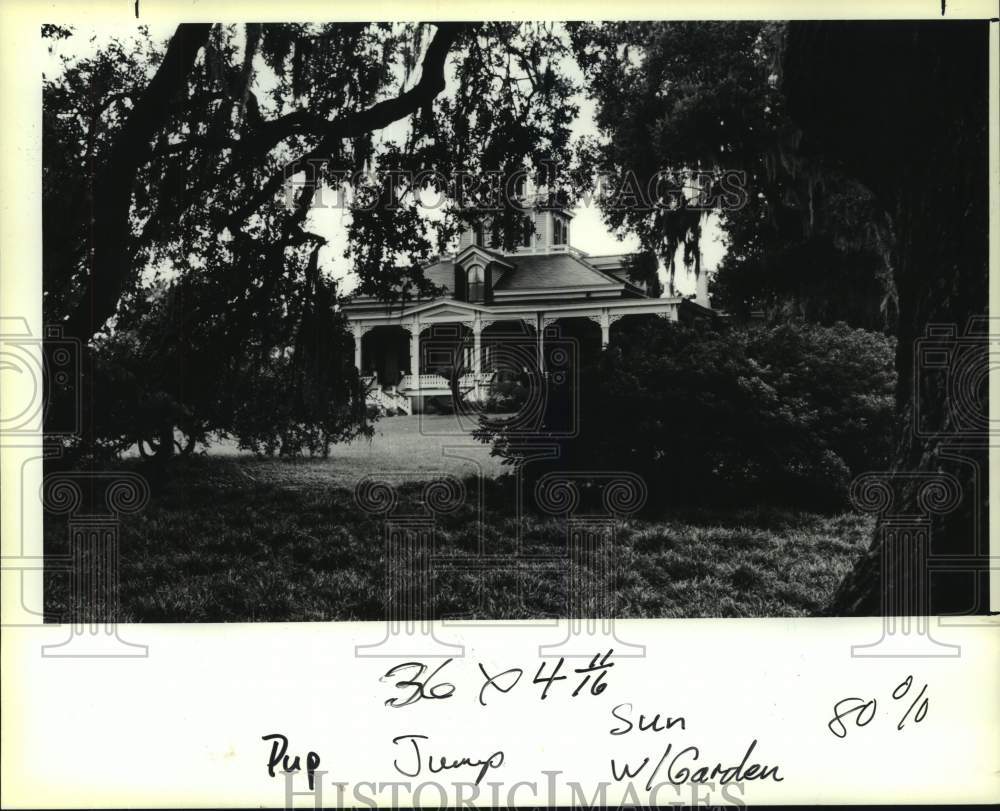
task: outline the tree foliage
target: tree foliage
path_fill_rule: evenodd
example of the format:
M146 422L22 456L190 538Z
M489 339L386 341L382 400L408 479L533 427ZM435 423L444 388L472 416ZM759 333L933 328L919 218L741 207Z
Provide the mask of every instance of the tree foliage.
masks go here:
M759 308L784 317L802 317L828 324L840 320L875 330L892 324L891 233L886 217L867 188L818 157L806 161L796 150L802 134L787 114L777 79L785 25L771 22L629 22L574 25L571 29L575 53L588 79L588 91L596 102L599 136L581 148L582 161L592 174L606 173L623 187L599 198L606 222L620 233L633 233L667 265L672 285L679 254L686 269L701 273L701 246L706 216L716 215L728 246L712 290L715 304L742 317ZM657 185L662 195L648 194L648 206L632 205L625 179L635 177L641 189L660 171L674 180ZM739 195L734 188L737 177L743 189Z
M332 279L315 259L326 239L312 228L311 216L327 194L350 188L347 257L359 279L358 290L391 302L434 291L421 272L435 247L443 247L461 221L480 216L485 190L469 187L465 207L454 186L456 176L479 178L523 168L541 172L542 155L568 158L572 83L557 68L568 44L552 24L481 23L180 25L164 47L140 27L136 43L116 37L85 58L71 55L76 33L52 26L42 33L63 54L58 72L45 80L44 198L46 318L91 346L85 373L90 390L97 388L99 368L119 367L113 378L131 378L156 412L221 431L236 431L255 448L317 447L318 438L344 435L345 393L352 386L350 369L339 362L351 348ZM162 364L196 364L208 383L196 398L182 397ZM444 216L430 224L419 212L420 194L448 193ZM510 223L522 215L507 200L487 195ZM234 407L236 391L259 405L256 414ZM310 356L303 336L313 336Z
M169 280L158 279L140 287L121 308L113 332L95 338L93 384L89 389L97 444L105 451L117 453L139 442L141 450L168 448L175 428L183 437L176 448L187 450L191 442L208 444L217 437L236 436L241 447L260 453L287 455L326 453L331 443L371 431L361 410L360 382L350 346L343 343L344 326L334 285L318 272L316 251L286 256L277 278L280 291L261 296L262 279L258 277L242 288L242 280L205 272L184 273Z
M988 401L986 388L988 331L984 312L989 278L989 23L984 20L946 21L795 22L789 25L782 61L782 86L790 113L803 130L802 151L832 161L874 193L883 212L891 218L894 238L893 286L898 301L896 419L898 440L885 483L894 490L891 508L874 534L872 545L842 585L831 609L841 615L895 613L903 604L924 614L983 613L989 608L988 528ZM944 574L913 565L921 550L887 553L894 515L928 515L926 485L945 487L950 482L959 492L960 500L933 518L926 548L931 555L964 560L962 570ZM946 336L936 347L947 361L945 368L921 356L921 343L932 333Z
M173 261L219 249L219 235L228 234L227 251L321 241L307 229L307 218L323 187L338 189L345 181L354 184L349 254L364 291L394 299L406 285L427 289L419 269L433 250L424 219L416 216L418 192L446 184L455 200L454 178L462 172L472 179L568 156L569 126L577 110L566 101L574 86L556 67L567 46L552 24L498 23L477 24L297 24L180 26L164 51L147 40L145 52L132 53L117 39L91 59L68 61L61 73L45 83L50 120L88 117L121 95L116 112L82 133L75 121L53 136L52 164L61 166L85 192L96 196L104 180L126 169L121 194L128 201L124 283L134 281L147 262ZM72 252L50 268L54 276L73 277L80 292L73 313L92 306L101 288L110 287L116 297L90 318L92 331L75 331L88 338L100 329L122 291L111 268L100 265L101 247L89 245L84 228L66 233ZM136 113L156 101L164 111L137 135ZM449 205L439 235L446 240L461 216L477 216ZM143 140L121 167L121 144L129 135ZM71 223L86 224L87 217L77 212ZM368 186L362 172L379 174ZM103 84L96 77L106 72L114 79Z

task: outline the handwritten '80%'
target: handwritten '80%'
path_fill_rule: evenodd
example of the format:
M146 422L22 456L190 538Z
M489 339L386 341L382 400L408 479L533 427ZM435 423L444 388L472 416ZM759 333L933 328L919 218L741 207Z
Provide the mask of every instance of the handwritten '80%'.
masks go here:
M852 720L856 727L865 727L876 717L878 704L876 698L867 699L856 697L850 697L839 700L834 706L834 716L828 723L828 727L832 734L839 738L847 737L848 729L844 722L845 719ZM926 682L921 688L918 695L912 699L897 723L897 731L901 731L909 719L918 724L924 719L929 709L929 699L925 697L928 686ZM899 701L907 697L913 684L913 675L908 675L892 692L892 699Z

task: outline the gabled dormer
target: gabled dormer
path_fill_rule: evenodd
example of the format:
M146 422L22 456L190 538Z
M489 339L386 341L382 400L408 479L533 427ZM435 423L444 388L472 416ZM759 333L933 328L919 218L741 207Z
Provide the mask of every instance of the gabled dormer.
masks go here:
M506 272L513 270L513 265L505 261L502 255L473 244L468 246L454 258L454 299L462 301L490 305L493 301L493 288Z

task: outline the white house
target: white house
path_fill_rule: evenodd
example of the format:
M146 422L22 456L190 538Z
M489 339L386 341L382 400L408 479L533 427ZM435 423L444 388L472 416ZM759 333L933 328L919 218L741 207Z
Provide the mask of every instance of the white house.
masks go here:
M527 210L535 231L526 228L522 245L510 253L486 246L483 226L465 230L460 236L457 255L437 257L425 270L425 276L444 292L435 298L416 299L391 309L374 297L358 297L344 307L355 337L355 363L369 383L370 398L408 412L419 410L425 397L451 395L448 375L459 374L461 390L471 397L481 396L496 372L503 369L546 371L546 342L573 334L582 352L600 352L614 340L615 325L625 317L656 316L677 321L710 315L705 282L699 279L699 302L679 296L655 297L627 278L623 255L591 256L571 246L572 214L561 208L545 206Z

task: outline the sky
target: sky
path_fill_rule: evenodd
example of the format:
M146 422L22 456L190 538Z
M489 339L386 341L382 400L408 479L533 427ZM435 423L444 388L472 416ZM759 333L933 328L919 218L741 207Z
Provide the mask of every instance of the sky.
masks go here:
M596 204L572 209L574 216L570 231L570 245L593 256L634 252L639 249L639 241L630 235L620 241L603 222L600 211ZM348 262L343 256L346 245L345 231L350 218L347 212L331 210L315 210L309 221L310 229L325 236L330 242L320 251L320 261L325 270L341 281L343 293L349 292L355 281ZM709 272L714 271L725 254L724 239L716 215L709 215L703 225L702 248L702 268ZM571 128L573 138L598 135L595 120L595 102L581 91L568 102L577 105L579 113ZM675 287L681 295L694 293L697 285L693 275L686 272L678 255L676 264ZM406 137L407 124L405 120L396 123L382 132L381 137L399 141ZM570 62L561 66L580 87L584 86L584 77L575 63ZM667 273L661 262L660 277L666 289ZM453 90L453 77L449 77L444 94ZM411 78L411 82L419 81L419 68ZM433 217L435 212L427 211L427 217Z
M324 209L313 209L306 227L329 240L319 256L322 269L331 276L342 280L342 292L348 293L354 284L350 261L343 256L346 246L346 230L349 223L349 212L331 206ZM570 246L592 255L627 253L638 250L638 241L629 235L620 241L605 225L596 204L573 209L574 217L570 232ZM114 29L86 30L78 29L72 39L58 42L55 51L48 57L47 75L56 75L60 70L59 52L88 57L98 50L114 36L126 41L132 34L132 29L120 27ZM703 224L702 246L702 268L710 272L716 268L725 254L724 240L716 216L710 215ZM594 102L581 93L570 101L578 106L579 114L572 127L573 136L596 135ZM675 286L680 294L695 292L695 279L683 269L683 263L678 260ZM404 119L378 134L378 138L398 140L405 136L408 124ZM149 25L149 33L155 39L165 41L173 31L173 26ZM260 96L267 91L268 71L259 71L255 91ZM580 86L584 85L583 77L576 65L570 62L562 66ZM419 79L419 69L409 81L414 82ZM666 283L666 272L661 266L661 279ZM427 212L428 217L434 217L434 212Z

